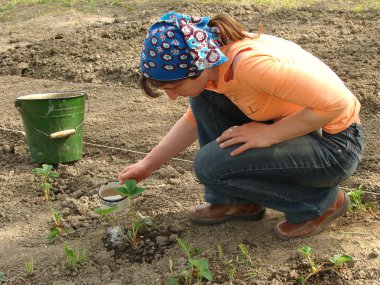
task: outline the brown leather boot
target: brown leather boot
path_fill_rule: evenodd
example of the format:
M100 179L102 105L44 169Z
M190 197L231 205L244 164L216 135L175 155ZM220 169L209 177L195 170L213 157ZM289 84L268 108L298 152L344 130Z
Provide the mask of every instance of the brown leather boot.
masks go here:
M205 203L207 204L198 205L190 210L190 220L197 223L209 225L214 224L219 224L224 222L228 220L236 219L245 220L258 220L262 219L265 213L266 209L260 205L252 204L241 204L221 205L213 204Z
M302 238L311 236L319 233L323 231L328 224L333 220L339 217L344 215L348 209L350 204L350 200L347 194L341 189L335 201L327 211L321 216L315 219L301 223L297 224L292 224L284 221L276 225L275 232L278 237L283 240L287 240L295 238Z

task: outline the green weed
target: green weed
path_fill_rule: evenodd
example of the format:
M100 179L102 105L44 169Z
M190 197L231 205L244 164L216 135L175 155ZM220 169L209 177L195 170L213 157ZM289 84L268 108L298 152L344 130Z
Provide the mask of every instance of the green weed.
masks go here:
M24 268L26 272L26 276L29 277L29 276L33 276L34 272L34 262L33 257L30 257L29 260L24 263Z
M217 250L219 259L224 267L224 271L228 273L228 284L234 284L235 280L238 279L245 281L251 280L258 276L261 270L257 268L247 246L243 244L238 244L238 251L231 260L224 256L223 251L221 244L219 244Z
M358 188L349 190L347 193L350 199L351 203L350 208L349 210L353 212L360 212L376 208L376 205L373 203L363 203L363 193L364 193L362 185L361 184Z
M81 248L74 249L69 248L66 242L64 245L64 250L66 258L66 264L67 264L69 268L77 270L78 265L85 263L87 259L87 252L86 248L80 249Z
M254 268L253 260L249 251L247 247L243 244L239 244L239 248L240 252L237 256L237 261L241 263L243 265L244 271L245 272L241 273L241 278L246 281L250 280L254 278L259 274L260 270L256 268Z

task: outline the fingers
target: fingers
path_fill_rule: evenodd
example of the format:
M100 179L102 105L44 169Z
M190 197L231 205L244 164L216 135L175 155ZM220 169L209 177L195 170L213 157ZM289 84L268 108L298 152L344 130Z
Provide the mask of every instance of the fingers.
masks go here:
M129 174L130 166L129 166L125 168L118 174L117 178L120 184L123 184L125 181L126 180L130 178L128 174Z
M242 145L241 146L234 150L229 154L232 156L236 156L242 153L251 148L247 143Z
M237 144L243 144L237 148L230 153L231 156L235 156L238 155L251 148L247 141L242 132L242 127L237 126L233 126L223 132L223 134L215 140L220 144L221 149L222 148L226 148Z
M235 137L240 133L239 131L239 127L237 126L233 126L224 131L221 136L219 136L216 140L216 142L221 143L225 141Z
M233 145L241 143L244 143L245 142L243 138L239 136L235 137L233 137L226 140L219 144L221 145L218 145L222 148L226 148Z

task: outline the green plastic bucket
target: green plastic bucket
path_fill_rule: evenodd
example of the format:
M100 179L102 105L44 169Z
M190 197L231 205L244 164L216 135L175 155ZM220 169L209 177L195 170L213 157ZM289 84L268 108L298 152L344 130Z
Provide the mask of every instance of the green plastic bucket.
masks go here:
M21 115L28 145L32 161L40 163L55 164L65 162L70 162L79 160L82 156L83 136L83 128L85 113L85 105L87 97L86 93L82 92L55 92L53 93L33 94L21 96L16 99L15 104Z

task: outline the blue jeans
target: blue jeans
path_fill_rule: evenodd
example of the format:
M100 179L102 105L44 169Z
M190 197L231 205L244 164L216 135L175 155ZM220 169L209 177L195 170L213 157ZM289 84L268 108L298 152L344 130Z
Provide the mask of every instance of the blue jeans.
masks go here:
M283 212L287 222L292 223L299 223L319 217L330 207L337 197L339 184L354 173L361 159L364 142L364 132L361 124L353 124L345 130L337 134L321 133L315 132L265 148L252 148L237 156L230 156L230 152L239 146L236 145L223 149L214 140L231 126L244 124L252 121L233 104L228 98L221 94L206 90L196 97L189 99L197 124L200 149L196 155L194 164L196 176L205 188L205 201L214 204L241 204L256 203Z

